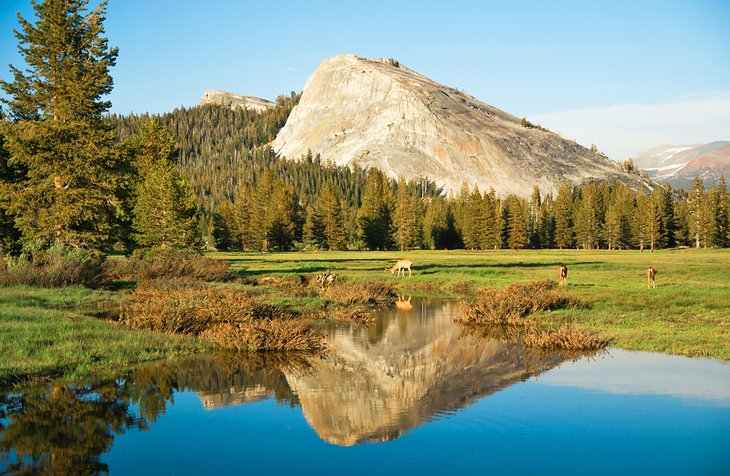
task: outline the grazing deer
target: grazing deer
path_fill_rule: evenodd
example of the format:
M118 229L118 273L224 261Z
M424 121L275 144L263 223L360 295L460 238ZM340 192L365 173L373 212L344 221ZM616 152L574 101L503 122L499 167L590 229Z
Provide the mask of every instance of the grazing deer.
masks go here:
M397 276L399 276L402 271L404 276L406 268L409 272L409 278L412 274L411 268L413 264L412 260L406 259L402 259L397 261L397 263L391 268L385 268L385 271L390 271L393 275L396 271L398 272Z
M405 296L400 296L399 294L397 302L396 303L396 307L398 311L402 311L407 312L412 310L413 306L411 302L412 297L410 295L407 300L404 300Z
M327 286L330 286L336 282L337 276L335 273L331 273L329 269L327 271L321 274L317 278L317 282L320 283L320 287L323 288Z
M655 288L655 277L657 273L656 269L652 267L648 267L647 269L646 267L647 277L647 287L650 288Z
M567 285L567 281L568 269L567 265L563 264L560 264L559 267L558 272L559 284L562 285Z

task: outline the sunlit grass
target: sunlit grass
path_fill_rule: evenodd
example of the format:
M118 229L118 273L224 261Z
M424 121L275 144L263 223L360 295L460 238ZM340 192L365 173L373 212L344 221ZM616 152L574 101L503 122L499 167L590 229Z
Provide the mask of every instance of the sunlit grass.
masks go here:
M98 373L112 375L119 370L147 361L181 355L186 355L205 350L205 344L194 339L175 336L164 336L148 332L135 331L84 315L85 311L101 304L105 306L116 298L113 293L89 290L85 288L46 289L23 287L0 287L0 380L0 387L28 379L47 377L62 377L71 380Z

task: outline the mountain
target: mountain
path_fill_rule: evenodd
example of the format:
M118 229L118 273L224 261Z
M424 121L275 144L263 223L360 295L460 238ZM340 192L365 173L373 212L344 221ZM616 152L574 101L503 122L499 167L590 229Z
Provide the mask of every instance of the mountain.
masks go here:
M245 109L253 110L259 112L265 111L275 107L275 103L264 99L250 96L245 96L217 90L209 89L205 91L198 104L200 106L210 104L223 105L234 109L238 107Z
M492 188L500 195L516 194L527 198L537 183L543 193L556 192L561 181L566 180L576 184L590 178L621 181L639 186L642 180L638 175L624 172L619 164L599 153L482 102L459 90L441 85L392 60L367 59L351 55L341 55L324 60L307 81L300 100L272 145L276 153L297 160L309 150L338 165L358 165L364 168L377 167L393 177L401 175L409 179L426 177L434 180L447 191L457 192L463 184L478 185L483 192Z
M716 141L707 144L691 145L664 145L650 149L635 155L632 159L637 167L647 171L650 177L661 182L667 182L676 187L689 187L696 176L710 182L714 181L722 175L730 179L730 141Z

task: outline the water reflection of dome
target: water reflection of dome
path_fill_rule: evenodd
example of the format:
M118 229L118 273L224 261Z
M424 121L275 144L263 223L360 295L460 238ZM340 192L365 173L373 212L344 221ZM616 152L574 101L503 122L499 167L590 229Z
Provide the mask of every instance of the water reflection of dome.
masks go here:
M404 432L429 420L433 415L454 410L468 405L477 399L556 365L562 360L557 356L527 355L522 344L477 339L462 334L452 321L456 303L446 303L435 307L415 306L416 312L406 315L386 312L370 328L347 328L334 330L329 337L331 350L326 358L313 362L309 372L285 375L292 389L298 396L305 417L321 438L334 444L347 446L365 442L377 442L396 438Z

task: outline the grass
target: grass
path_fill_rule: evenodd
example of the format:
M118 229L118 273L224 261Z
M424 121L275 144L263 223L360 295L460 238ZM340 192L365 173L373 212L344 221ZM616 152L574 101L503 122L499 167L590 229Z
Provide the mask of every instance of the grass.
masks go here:
M730 250L673 250L652 252L593 250L524 250L517 252L506 250L476 252L468 251L350 252L234 253L213 253L209 256L230 260L233 269L253 278L295 278L301 274L313 276L328 269L350 281L378 279L395 284L399 290L413 294L438 294L459 297L478 287L502 288L511 284L546 279L557 279L558 263L568 264L568 284L562 292L587 304L591 309L568 309L539 313L540 318L577 329L599 331L611 339L613 345L623 348L730 360ZM414 261L414 272L411 278L396 278L382 269L405 257ZM648 265L657 268L656 289L647 289L645 269Z
M106 291L94 291L81 287L50 289L23 287L0 287L0 387L33 379L61 377L72 381L93 374L113 376L119 369L129 368L146 361L196 353L208 349L207 345L195 339L175 336L166 336L149 332L138 332L85 315L88 310L106 306L119 300L116 294Z

